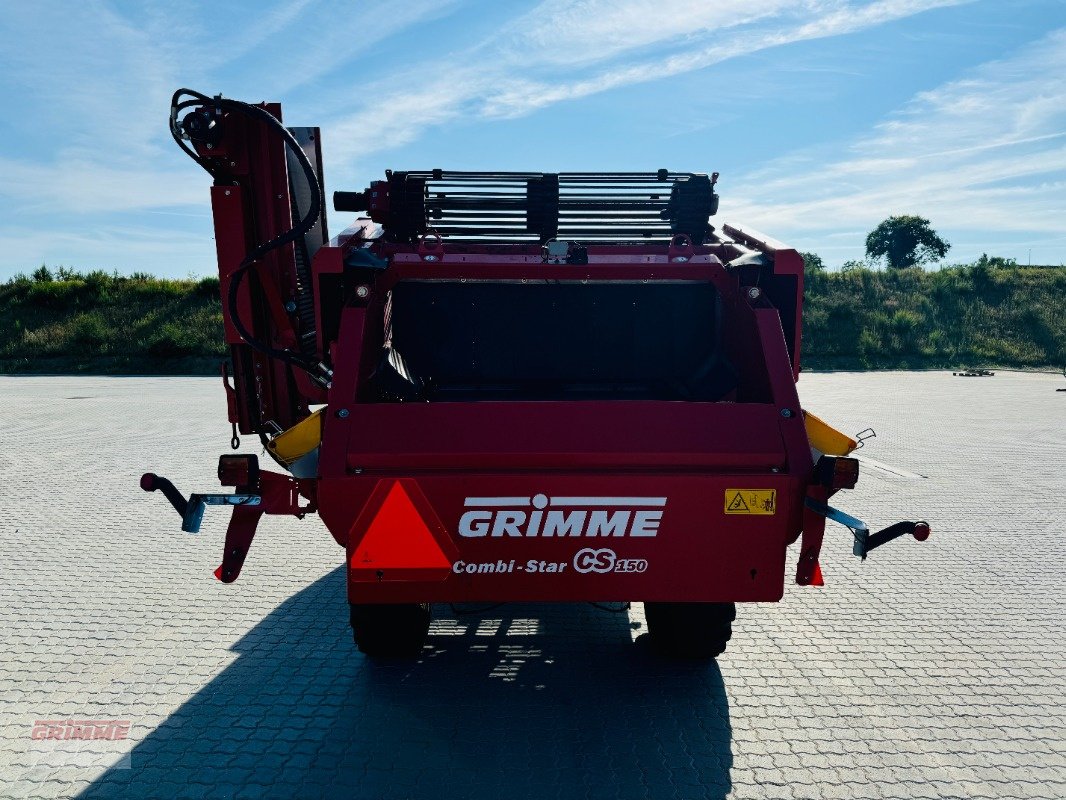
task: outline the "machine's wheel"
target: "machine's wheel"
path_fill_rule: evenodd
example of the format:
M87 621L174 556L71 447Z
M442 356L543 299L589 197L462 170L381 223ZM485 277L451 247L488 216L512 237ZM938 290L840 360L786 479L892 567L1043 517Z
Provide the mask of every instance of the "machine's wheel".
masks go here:
M350 604L350 619L354 640L362 652L371 657L415 657L420 653L427 637L431 617L430 604Z
M666 655L683 658L714 658L723 653L731 636L731 625L736 616L735 603L661 603L645 602L644 606L650 639L655 648Z

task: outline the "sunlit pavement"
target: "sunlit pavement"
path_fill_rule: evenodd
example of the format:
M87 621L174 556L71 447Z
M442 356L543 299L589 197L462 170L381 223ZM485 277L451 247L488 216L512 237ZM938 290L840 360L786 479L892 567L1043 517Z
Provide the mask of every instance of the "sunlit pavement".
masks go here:
M1066 504L1066 394L1061 376L1000 373L991 378L954 378L949 373L805 374L799 386L805 407L846 431L877 429L864 454L929 477L911 481L868 470L839 504L877 527L902 518L930 520L934 536L922 545L908 538L879 550L864 564L852 558L848 531L832 524L823 553L824 589L789 586L781 604L741 606L729 651L711 666L664 662L647 651L640 605L625 615L585 606L513 605L462 617L439 606L429 645L417 663L373 664L357 653L347 627L341 552L317 519L266 518L237 584L215 581L226 514L209 508L201 535L184 534L160 496L141 493L136 481L144 470L167 475L184 491L214 489L215 457L229 448L223 396L218 379L0 378L0 494L4 513L0 525L0 796L86 797L632 798L941 798L1066 797ZM109 723L111 733L97 741L41 741L41 730L68 730L83 720Z

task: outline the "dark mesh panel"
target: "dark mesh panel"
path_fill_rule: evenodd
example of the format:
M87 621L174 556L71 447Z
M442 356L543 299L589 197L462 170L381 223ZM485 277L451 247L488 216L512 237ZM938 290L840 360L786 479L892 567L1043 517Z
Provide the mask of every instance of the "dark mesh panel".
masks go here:
M701 283L516 283L407 281L394 287L392 299L391 342L412 374L425 383L427 400L632 398L717 400L732 387L732 370L718 358L717 330L718 296L712 285Z

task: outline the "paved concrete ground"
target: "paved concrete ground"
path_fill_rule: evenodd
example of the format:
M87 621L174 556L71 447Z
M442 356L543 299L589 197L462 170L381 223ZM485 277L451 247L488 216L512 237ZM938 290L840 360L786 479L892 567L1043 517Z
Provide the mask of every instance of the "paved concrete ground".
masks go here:
M872 424L879 435L864 451L875 458L925 473L928 480L908 481L867 472L842 505L876 523L926 516L935 534L924 546L907 539L861 563L851 557L848 533L835 527L823 553L825 589L790 587L782 604L741 607L733 642L716 666L658 661L642 644L642 610L615 615L587 607L512 606L460 618L443 609L423 658L412 664L370 664L350 643L338 549L317 520L266 519L238 583L215 582L225 515L209 511L201 536L181 534L174 513L136 488L140 472L158 470L184 488L211 488L215 459L229 440L219 381L194 379L0 378L0 483L4 513L0 526L0 794L12 797L89 797L630 798L940 798L1066 797L1066 575L1066 398L1061 377L1002 373L987 379L952 378L949 373L809 374L800 383L805 406L850 432ZM98 742L97 766L61 767L30 737L34 720L129 719L128 742Z

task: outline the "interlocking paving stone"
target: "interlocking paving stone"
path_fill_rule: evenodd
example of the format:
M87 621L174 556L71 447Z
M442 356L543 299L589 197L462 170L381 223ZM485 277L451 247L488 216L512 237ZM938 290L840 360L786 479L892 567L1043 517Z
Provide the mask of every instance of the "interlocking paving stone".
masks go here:
M22 797L653 798L1066 798L1066 538L1066 400L1060 376L1004 373L985 379L898 373L804 375L799 387L805 406L847 432L873 425L879 434L862 452L930 477L913 482L865 469L856 490L838 497L839 505L876 525L925 516L935 532L923 545L907 539L875 552L865 564L851 557L847 531L830 524L823 554L824 589L789 586L781 604L741 606L729 651L714 665L671 663L658 659L644 646L642 608L616 615L582 605L516 604L464 617L438 606L429 646L417 663L369 663L348 635L341 550L316 519L265 518L238 583L222 586L211 574L220 557L225 514L209 508L200 536L181 534L173 511L136 485L144 470L167 475L184 491L211 489L216 455L228 449L223 396L217 379L0 377L0 480L4 512L0 533L0 797ZM130 767L36 767L29 734L34 719L130 719Z

